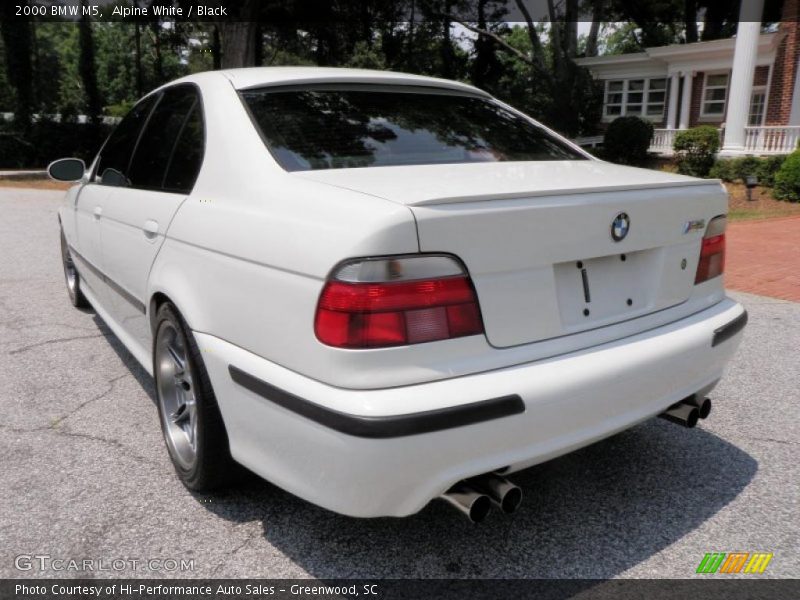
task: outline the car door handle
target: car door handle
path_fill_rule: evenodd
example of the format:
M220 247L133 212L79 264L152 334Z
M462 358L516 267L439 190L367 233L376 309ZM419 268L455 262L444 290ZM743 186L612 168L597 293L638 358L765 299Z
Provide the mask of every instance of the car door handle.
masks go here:
M159 229L159 223L153 220L146 220L142 228L144 234L148 239L152 239L156 237L158 233Z
M93 211L93 215L96 220L98 220L101 218L103 210L101 206L95 206L95 207Z

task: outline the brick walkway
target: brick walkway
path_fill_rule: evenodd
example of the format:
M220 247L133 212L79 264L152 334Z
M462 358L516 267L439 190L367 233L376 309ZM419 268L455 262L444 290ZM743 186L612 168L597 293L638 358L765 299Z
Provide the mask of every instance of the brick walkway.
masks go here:
M800 302L800 217L789 217L756 221L742 221L729 224L727 230L725 280L726 287L751 293Z

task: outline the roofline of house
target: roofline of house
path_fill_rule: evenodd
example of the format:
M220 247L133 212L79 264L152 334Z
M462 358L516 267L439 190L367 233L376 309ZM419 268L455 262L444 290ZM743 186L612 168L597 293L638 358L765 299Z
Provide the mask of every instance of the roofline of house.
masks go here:
M674 60L686 60L696 56L701 59L706 58L711 54L721 55L729 53L733 56L735 45L735 38L726 38L718 40L646 48L643 52L578 58L574 61L579 65L587 67L624 65L639 62L646 62L651 61L668 63ZM780 32L762 33L759 37L759 51L768 53L775 50L785 34Z

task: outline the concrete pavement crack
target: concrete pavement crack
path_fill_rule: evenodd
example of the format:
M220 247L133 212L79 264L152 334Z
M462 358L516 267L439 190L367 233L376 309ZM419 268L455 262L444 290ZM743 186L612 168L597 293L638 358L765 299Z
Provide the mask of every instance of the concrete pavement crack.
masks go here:
M244 541L232 550L229 555L231 557L235 555L247 546L258 536L258 532L251 532ZM221 562L216 565L211 574L211 578L217 575L217 574L226 564L225 562Z
M783 440L771 438L753 437L749 437L750 440L767 442L770 443L774 443L792 445L800 445L800 442L789 440Z
M17 433L52 432L58 435L69 437L86 439L101 442L115 447L123 451L130 456L141 462L154 463L148 459L144 457L131 452L130 448L125 446L117 440L109 439L94 435L72 431L60 428L61 423L73 416L82 409L91 403L96 402L108 396L114 389L117 382L132 375L131 373L125 373L107 381L108 387L101 393L81 403L76 407L53 421L50 425L30 428L17 428L4 425L0 425L0 428Z
M141 455L132 452L130 447L128 447L116 440L105 438L98 436L54 428L50 426L34 428L16 428L0 424L0 429L20 434L41 433L53 433L60 436L89 440L99 442L111 446L124 452L126 456L130 457L139 462L156 465L157 463Z
M64 338L59 338L27 345L8 352L9 355L13 355L25 352L35 348L58 343L63 343L73 341L103 337L106 337L101 332L100 334L83 336L75 336Z
M107 389L101 393L81 403L66 414L57 418L49 427L53 429L57 428L62 422L71 417L83 408L88 405L104 398L113 391L116 383L121 380L129 376L132 376L131 373L125 373L109 380Z

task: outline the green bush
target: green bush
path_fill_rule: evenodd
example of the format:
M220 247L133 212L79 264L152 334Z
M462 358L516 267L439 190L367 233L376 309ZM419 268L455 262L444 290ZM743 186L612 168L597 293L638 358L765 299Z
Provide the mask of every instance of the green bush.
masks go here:
M13 122L0 123L0 168L42 168L57 158L70 157L81 158L88 162L93 158L111 128L104 125L81 124L74 122L58 122L43 120L34 123L27 132L20 131Z
M732 163L734 179L744 182L748 176L756 176L760 163L760 159L752 156L746 156L733 159Z
M758 178L761 185L768 187L774 187L776 174L778 173L787 158L787 155L776 155L762 158L755 174Z
M755 175L758 179L758 184L767 187L773 187L775 175L786 159L786 155L776 155L778 156L760 157L748 156L730 159L718 159L711 168L708 174L709 178L717 178L727 182L745 182L746 177Z
M641 165L647 160L649 147L653 136L654 128L653 123L634 116L624 116L616 119L610 124L604 135L603 152L605 158L612 162L629 165Z
M713 165L709 171L708 176L709 178L720 179L726 182L732 182L736 179L735 175L735 171L733 163L734 161L730 159L718 159Z
M773 194L776 198L791 201L800 201L800 150L797 150L787 157L774 177L775 184Z
M717 129L711 126L702 126L677 132L673 145L679 173L699 177L706 177L714 163L716 153L719 149L719 133Z

